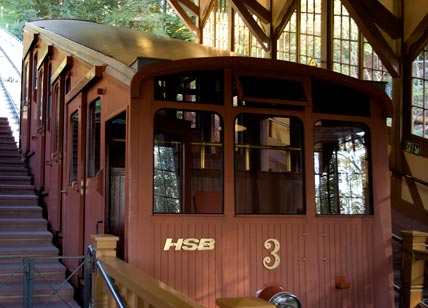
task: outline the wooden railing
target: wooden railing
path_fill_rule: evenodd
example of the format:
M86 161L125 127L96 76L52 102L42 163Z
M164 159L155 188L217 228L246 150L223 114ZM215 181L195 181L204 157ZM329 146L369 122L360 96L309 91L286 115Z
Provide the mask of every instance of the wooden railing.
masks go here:
M155 308L162 307L203 308L204 307L176 290L116 257L116 248L118 237L110 235L94 235L92 239L92 246L96 252L96 260L100 262L117 288L127 307L151 307ZM427 270L428 258L427 240L428 233L413 231L402 231L402 257L400 297L400 308L423 308L428 306L423 303L424 285L424 276ZM97 271L92 277L91 307L106 307L111 308L118 307L112 294L108 289L107 285L101 273ZM251 307L274 307L273 305L255 298L243 298L238 300L234 299L220 299L216 301L218 307L223 308L243 307L242 303L251 302Z
M189 298L167 285L121 260L116 257L116 245L119 237L108 235L96 235L92 237L93 242L92 245L96 252L96 259L100 261L126 303L126 307L170 307L203 308L203 306ZM91 307L103 307L110 308L117 307L115 300L111 292L109 292L106 284L99 270L92 276L92 292Z
M400 278L401 283L400 292L400 302L399 307L404 308L427 307L427 305L423 303L424 285L424 278L427 270L428 258L428 250L426 245L428 236L428 233L413 231L402 231L402 262Z
M96 271L91 276L90 298L88 307L103 308L101 307L112 308L122 307L131 308L169 308L177 307L184 308L205 308L201 305L176 290L116 257L116 248L118 237L105 234L92 236L92 244L90 250L90 254L92 258L92 271ZM264 300L254 297L244 297L242 298L220 298L216 300L216 305L220 308L242 308L246 307L259 308L275 308L275 305L271 304ZM103 272L99 272L101 267Z

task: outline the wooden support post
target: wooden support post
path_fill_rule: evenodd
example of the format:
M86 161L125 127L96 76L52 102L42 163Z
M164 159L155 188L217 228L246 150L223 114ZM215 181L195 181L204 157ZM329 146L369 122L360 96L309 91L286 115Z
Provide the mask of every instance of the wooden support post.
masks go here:
M119 238L116 236L105 234L99 234L97 235L92 235L91 238L92 246L96 251L96 258L105 257L116 257L116 248ZM95 307L105 308L112 307L109 304L109 293L105 282L101 274L97 268L96 273L92 277L92 306Z
M420 259L415 258L414 249L425 250L425 243L428 237L428 233L426 233L415 231L402 231L402 261L400 278L401 282L400 297L400 301L399 308L414 308L423 300L423 289L424 271L425 261Z

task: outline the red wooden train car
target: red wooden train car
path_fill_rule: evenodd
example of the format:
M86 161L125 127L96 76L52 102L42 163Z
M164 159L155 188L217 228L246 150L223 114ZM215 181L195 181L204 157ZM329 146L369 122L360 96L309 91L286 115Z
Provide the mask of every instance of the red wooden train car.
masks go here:
M106 232L120 236L119 256L208 307L214 307L216 297L252 296L267 284L276 283L297 296L304 307L393 307L391 234L386 119L391 107L387 95L371 84L318 68L280 61L244 57L199 45L84 21L70 20L43 20L27 23L24 28L24 45L20 148L32 171L35 186L43 199L52 231L57 235L64 255L82 255L91 234Z

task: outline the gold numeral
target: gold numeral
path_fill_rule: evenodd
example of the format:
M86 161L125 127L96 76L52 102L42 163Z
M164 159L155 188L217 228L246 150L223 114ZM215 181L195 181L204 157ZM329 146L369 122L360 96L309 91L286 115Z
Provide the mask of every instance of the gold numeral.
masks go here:
M278 254L278 253L280 249L280 244L278 240L276 239L267 239L264 243L264 247L265 249L270 250L270 256L266 256L263 260L263 264L265 268L271 270L275 269L279 266L280 262L280 258Z

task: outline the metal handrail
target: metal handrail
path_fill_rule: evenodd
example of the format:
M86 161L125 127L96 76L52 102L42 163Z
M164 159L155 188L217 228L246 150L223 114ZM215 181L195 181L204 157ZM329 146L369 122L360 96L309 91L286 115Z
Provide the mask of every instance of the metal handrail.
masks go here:
M99 270L108 288L116 303L119 308L126 308L128 307L125 301L121 295L117 290L115 285L113 281L107 273L104 267L100 261L96 258L96 250L90 244L88 247L88 253L91 258L94 262L94 264Z
M428 182L424 181L425 180L420 179L408 174L404 174L404 173L397 170L398 169L390 168L390 171L397 175L401 176L407 179L418 183L425 186L428 186Z

